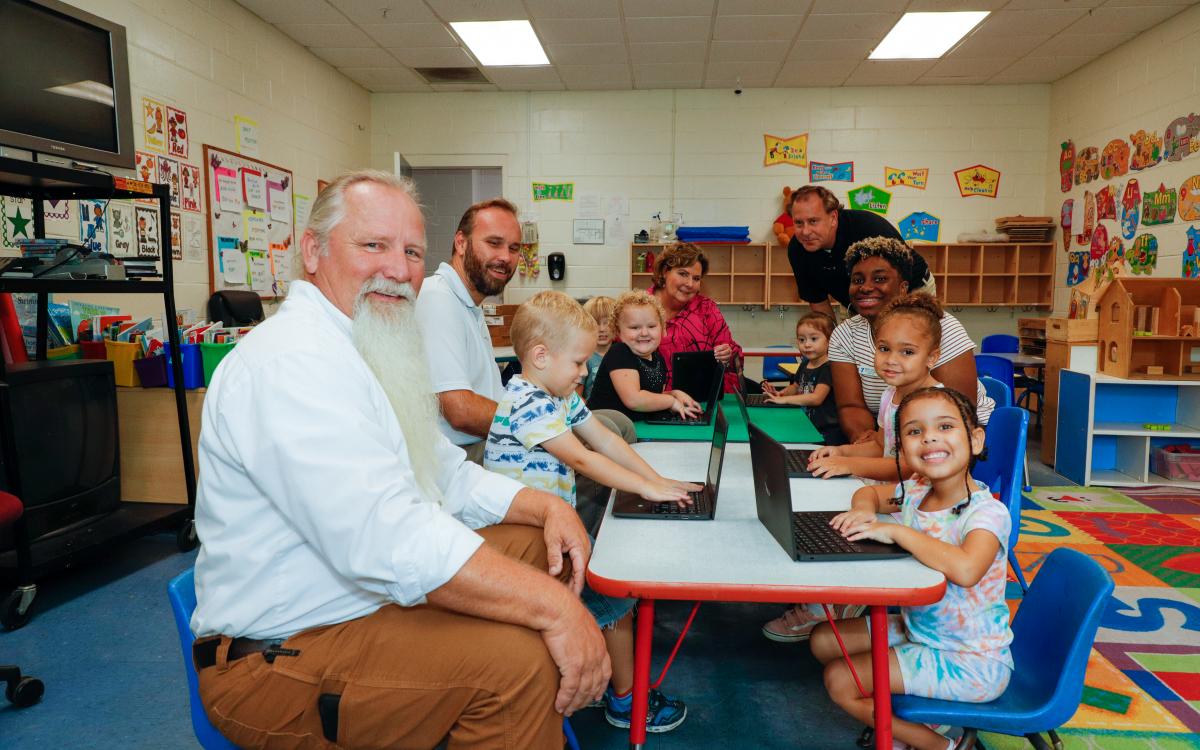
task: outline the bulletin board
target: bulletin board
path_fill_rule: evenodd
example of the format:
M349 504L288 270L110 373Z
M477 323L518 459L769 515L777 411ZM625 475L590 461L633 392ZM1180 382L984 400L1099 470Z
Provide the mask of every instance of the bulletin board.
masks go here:
M205 144L203 148L204 156L205 189L208 197L209 277L210 294L223 289L254 290L265 300L283 296L290 273L292 253L295 246L293 199L293 176L291 171L262 161Z

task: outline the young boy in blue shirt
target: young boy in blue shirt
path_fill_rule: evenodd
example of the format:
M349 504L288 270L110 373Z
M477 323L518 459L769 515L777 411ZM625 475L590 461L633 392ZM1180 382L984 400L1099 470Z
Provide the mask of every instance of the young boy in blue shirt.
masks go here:
M689 502L687 493L701 489L698 485L666 479L653 470L622 438L594 419L575 388L587 375L587 361L597 344L597 323L577 302L561 292L543 291L520 306L511 325L512 344L523 369L520 375L511 378L497 407L485 448L484 467L558 496L575 507L575 471L614 488L637 493L648 500ZM603 700L608 723L628 729L632 705L634 633L632 624L634 600L606 597L585 586L582 598L603 630L612 663L612 678ZM686 704L655 689L650 690L647 732L668 732L686 719Z

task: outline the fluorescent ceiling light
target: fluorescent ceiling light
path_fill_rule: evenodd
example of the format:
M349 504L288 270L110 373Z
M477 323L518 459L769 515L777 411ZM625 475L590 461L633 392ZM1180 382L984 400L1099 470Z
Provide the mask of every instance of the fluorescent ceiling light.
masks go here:
M869 59L879 60L898 59L934 59L939 58L982 21L990 13L985 11L972 12L920 12L906 13L871 53Z
M549 65L548 59L530 23L526 20L471 22L452 22L450 25L483 66L524 66Z

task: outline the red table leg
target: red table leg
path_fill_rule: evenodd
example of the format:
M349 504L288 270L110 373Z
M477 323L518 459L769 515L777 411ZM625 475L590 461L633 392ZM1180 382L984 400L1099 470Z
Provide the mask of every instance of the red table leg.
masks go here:
M874 734L876 750L891 750L893 744L892 735L892 720L890 687L887 618L887 607L882 605L871 605L870 612L874 713Z
M646 720L648 709L648 700L655 601L651 599L641 599L638 604L634 652L635 659L629 746L632 750L643 750L646 740Z

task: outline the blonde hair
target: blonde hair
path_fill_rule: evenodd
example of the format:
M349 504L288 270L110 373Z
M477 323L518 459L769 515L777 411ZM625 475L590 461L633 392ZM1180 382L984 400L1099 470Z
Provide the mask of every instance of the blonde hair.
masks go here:
M609 320L611 319L615 303L615 300L611 297L600 295L602 296L593 296L583 303L583 310L592 316L600 327L607 330L609 327Z
M511 324L510 333L515 353L522 360L535 345L542 344L553 350L568 345L572 334L579 332L596 333L597 323L578 302L562 292L547 290L538 293L518 307Z
M665 326L666 320L666 311L657 297L643 290L631 290L623 293L616 298L609 320L609 329L613 340L619 340L619 323L621 314L628 308L635 307L651 307L659 317L660 325Z

